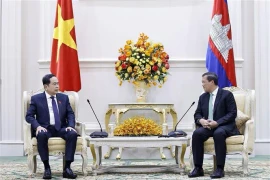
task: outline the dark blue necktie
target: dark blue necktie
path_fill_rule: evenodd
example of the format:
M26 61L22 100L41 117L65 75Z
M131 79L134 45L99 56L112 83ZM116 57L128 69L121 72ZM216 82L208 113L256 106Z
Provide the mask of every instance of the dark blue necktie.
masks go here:
M59 114L56 103L54 99L54 96L49 97L52 99L52 105L54 114L55 122L55 128L56 130L60 130L61 126L61 124Z

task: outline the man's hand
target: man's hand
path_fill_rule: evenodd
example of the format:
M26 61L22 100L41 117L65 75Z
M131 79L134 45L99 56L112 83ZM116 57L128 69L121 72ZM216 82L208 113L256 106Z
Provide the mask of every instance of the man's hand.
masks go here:
M75 129L71 127L67 127L66 130L67 131L72 131L72 130L76 132L76 130Z
M41 126L38 126L36 130L36 136L37 136L39 132L44 131L42 132L47 132L47 129Z
M218 123L216 121L212 120L210 120L208 126L210 129L213 129L217 127L218 125Z
M202 118L202 119L199 120L200 124L205 128L208 128L209 123L208 120L206 120Z

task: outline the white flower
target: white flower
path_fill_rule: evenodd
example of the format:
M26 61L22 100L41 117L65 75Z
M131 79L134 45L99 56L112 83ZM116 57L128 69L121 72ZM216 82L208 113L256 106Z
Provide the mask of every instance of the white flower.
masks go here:
M142 56L145 56L145 54L142 54Z
M138 60L140 57L141 56L137 56Z

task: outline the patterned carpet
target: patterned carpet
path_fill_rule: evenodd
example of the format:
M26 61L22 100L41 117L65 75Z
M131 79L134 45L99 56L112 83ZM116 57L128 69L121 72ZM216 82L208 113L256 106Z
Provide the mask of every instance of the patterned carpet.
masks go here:
M258 156L254 158L250 158L249 167L250 173L248 177L243 177L242 174L241 159L227 159L225 169L225 178L222 179L238 180L263 179L263 180L268 179L270 180L270 156ZM116 179L125 180L155 180L159 179L163 180L188 179L186 175L181 175L178 173L173 173L169 172L163 173L153 173L141 174L140 172L136 172L132 174L126 173L110 173L102 174L94 176L90 173L85 178L82 174L81 169L81 159L76 159L72 166L73 171L78 174L78 179L101 180L112 180ZM0 157L0 179L6 180L13 179L29 179L26 157ZM165 161L157 160L146 161L140 160L123 160L119 161L113 160L103 160L103 166L119 165L132 166L136 165L139 167L146 165L174 165L175 161L171 160L163 160ZM62 159L55 159L50 161L53 179L62 179ZM195 179L203 180L210 179L209 176L212 172L212 160L205 160L204 165L205 175L204 177L196 178ZM38 163L37 172L33 179L41 179L43 175L43 165L38 159ZM187 170L188 172L190 169L189 164L186 158ZM90 159L88 165L93 163Z

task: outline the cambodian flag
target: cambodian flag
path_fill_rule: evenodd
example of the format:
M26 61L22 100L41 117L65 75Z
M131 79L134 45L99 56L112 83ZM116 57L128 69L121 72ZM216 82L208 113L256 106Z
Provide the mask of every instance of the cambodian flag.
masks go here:
M212 17L212 25L210 31L209 41L208 46L206 58L206 66L209 72L215 72L218 76L218 84L220 88L232 86L237 86L235 72L235 68L233 48L232 42L231 27L229 16L227 0L214 0L213 12Z

